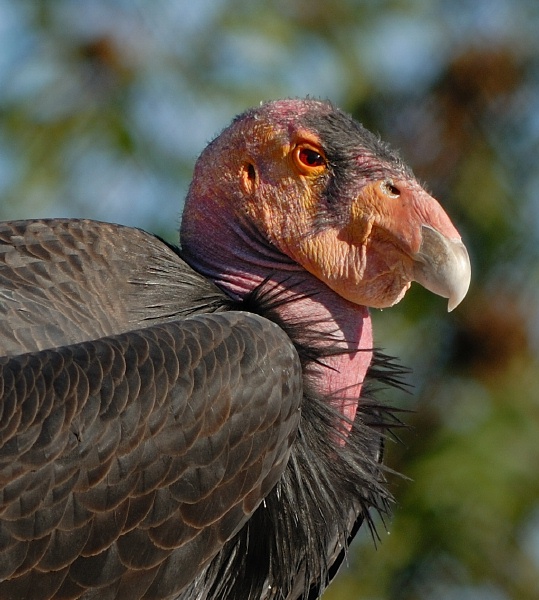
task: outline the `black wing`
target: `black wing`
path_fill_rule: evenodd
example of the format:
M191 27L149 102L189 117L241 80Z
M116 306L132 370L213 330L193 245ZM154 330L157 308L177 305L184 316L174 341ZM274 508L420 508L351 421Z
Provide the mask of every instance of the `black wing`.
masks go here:
M66 345L133 330L153 323L170 321L201 310L212 311L223 303L223 294L212 284L191 269L174 250L156 237L141 230L112 224L86 220L53 219L48 220L0 222L0 355L16 355L24 352Z
M302 394L300 362L285 332L265 319L243 313L228 312L175 319L163 315L161 323L143 329L0 359L0 597L7 599L88 598L170 598L179 592L247 520L283 473L297 428ZM55 282L62 270L83 273L86 266L73 258L57 261L72 267L51 268L49 255L34 259L23 252L19 261L11 246L7 253L15 271L22 269L29 283L10 287L4 297L16 326L28 320L27 332L49 331L53 339L66 333L49 329L45 318L35 318L39 325L31 329L32 311L53 315L74 297L86 295L89 285L74 286L71 274L64 289L51 285L40 299L39 277ZM96 288L91 307L84 306L83 325L76 330L77 312L67 315L63 324L70 335L92 336L92 311L107 312ZM112 329L128 326L131 312L120 306L107 326ZM23 289L31 300L27 306L15 295L12 290ZM19 333L8 341L21 343ZM115 288L129 287L117 279ZM46 300L59 295L57 304ZM48 223L36 228L50 230Z

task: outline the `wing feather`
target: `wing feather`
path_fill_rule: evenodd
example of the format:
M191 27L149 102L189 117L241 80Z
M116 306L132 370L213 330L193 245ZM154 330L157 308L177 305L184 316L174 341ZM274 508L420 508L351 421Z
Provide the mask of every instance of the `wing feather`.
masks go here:
M301 398L301 370L297 354L284 332L268 320L244 313L231 312L196 316L109 337L0 359L2 399L0 422L0 545L3 553L0 568L0 595L4 598L90 598L97 588L104 597L114 597L121 590L129 590L130 598L168 598L181 590L250 516L282 474L298 424Z
M192 270L171 247L155 236L138 229L88 220L66 219L0 222L0 355L11 355L68 345L134 330L154 323L172 321L196 312L213 312L223 305L223 294L214 285Z

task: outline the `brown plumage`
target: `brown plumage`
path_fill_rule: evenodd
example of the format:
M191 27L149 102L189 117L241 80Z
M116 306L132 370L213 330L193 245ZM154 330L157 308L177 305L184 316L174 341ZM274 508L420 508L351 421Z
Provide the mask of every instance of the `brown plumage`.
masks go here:
M183 214L180 250L141 230L83 220L24 221L0 224L0 390L0 597L4 599L220 598L225 599L318 598L335 573L353 536L372 508L386 511L388 499L381 463L383 430L395 422L390 409L375 402L370 382L398 383L400 371L390 359L374 352L368 307L387 307L400 300L414 279L458 305L469 284L469 259L456 231L439 205L422 188L396 154L348 116L326 102L289 100L265 104L240 116L201 154Z

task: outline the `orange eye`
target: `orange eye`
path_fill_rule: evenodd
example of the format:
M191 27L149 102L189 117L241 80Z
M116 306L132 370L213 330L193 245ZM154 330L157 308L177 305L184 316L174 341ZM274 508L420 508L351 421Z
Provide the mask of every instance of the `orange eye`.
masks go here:
M304 173L312 172L312 170L320 170L320 167L326 167L326 160L323 154L313 147L305 145L300 145L295 148L294 157L297 164Z

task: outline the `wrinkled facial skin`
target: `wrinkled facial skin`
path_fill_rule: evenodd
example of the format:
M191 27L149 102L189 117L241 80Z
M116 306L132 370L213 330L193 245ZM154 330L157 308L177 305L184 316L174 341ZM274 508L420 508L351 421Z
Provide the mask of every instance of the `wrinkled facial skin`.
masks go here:
M196 236L212 227L207 220L214 219L214 232L222 237L220 249L215 238L206 251L215 263L229 250L231 240L246 246L246 255L254 266L287 257L319 279L340 296L358 305L381 308L393 305L403 297L414 279L436 294L449 298L449 309L454 308L464 297L470 281L470 263L457 231L438 202L421 187L410 170L391 149L350 117L325 102L307 101L281 101L267 104L243 114L205 150L195 172L195 186L189 195L198 199L189 208L189 221L182 231L182 239L196 243ZM205 171L204 166L209 163L220 168Z
M439 203L421 187L411 172L397 156L369 132L353 121L335 123L332 114L311 119L297 119L284 129L263 121L255 129L258 134L250 138L244 170L245 212L269 241L344 298L354 303L377 308L392 306L404 296L417 272L416 264L425 226L432 228L451 244L460 244L460 236ZM447 294L444 285L432 291L450 298L454 284L450 283ZM263 156L256 152L261 147L266 148ZM466 279L466 274L459 273L456 277Z

